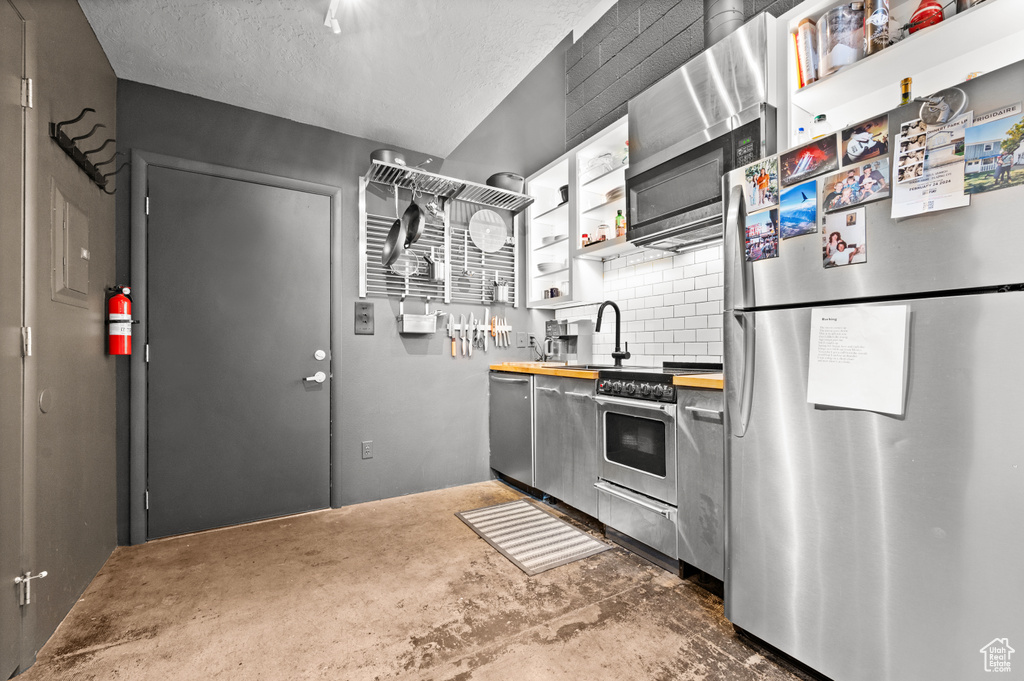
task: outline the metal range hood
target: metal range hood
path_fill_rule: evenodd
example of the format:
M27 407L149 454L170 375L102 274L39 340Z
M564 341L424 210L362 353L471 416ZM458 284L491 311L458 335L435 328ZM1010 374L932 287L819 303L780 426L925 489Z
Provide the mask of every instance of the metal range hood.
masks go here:
M723 237L723 226L720 187L717 203L704 200L691 206L679 191L679 206L667 206L663 218L656 210L634 211L637 187L655 184L662 167L671 167L682 159L701 155L705 149L712 150L721 139L745 127L762 125L756 158L774 150L776 89L775 18L763 12L747 23L737 26L742 16L742 0L707 0L705 4L705 32L709 39L725 35L679 68L628 102L629 165L626 174L630 227L626 238L637 246L676 251ZM722 175L733 167L738 156L727 149L717 176L718 186Z

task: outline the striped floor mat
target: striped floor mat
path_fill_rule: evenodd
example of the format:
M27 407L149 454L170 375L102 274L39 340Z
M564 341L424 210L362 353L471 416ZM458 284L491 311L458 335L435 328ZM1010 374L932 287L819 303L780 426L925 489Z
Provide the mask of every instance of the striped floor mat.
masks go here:
M455 514L481 537L528 575L533 575L608 550L611 546L576 529L526 500L518 500L497 505Z

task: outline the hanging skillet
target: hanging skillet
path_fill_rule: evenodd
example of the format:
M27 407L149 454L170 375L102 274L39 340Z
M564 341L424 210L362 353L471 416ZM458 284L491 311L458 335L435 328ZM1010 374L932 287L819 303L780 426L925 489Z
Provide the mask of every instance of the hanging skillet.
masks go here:
M417 241L424 234L426 222L424 212L416 202L414 193L410 203L402 217L402 222L406 232L405 248L407 248Z
M396 218L387 236L382 248L382 264L386 267L390 267L398 258L406 246L407 238L407 229L402 217L398 216L398 194L396 185L395 190L395 206Z

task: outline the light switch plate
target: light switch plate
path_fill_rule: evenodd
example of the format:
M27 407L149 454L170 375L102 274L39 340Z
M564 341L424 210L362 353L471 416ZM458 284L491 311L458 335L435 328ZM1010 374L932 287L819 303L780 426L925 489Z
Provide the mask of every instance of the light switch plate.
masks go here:
M357 335L374 335L374 307L373 303L367 302L355 302L355 320L354 333Z

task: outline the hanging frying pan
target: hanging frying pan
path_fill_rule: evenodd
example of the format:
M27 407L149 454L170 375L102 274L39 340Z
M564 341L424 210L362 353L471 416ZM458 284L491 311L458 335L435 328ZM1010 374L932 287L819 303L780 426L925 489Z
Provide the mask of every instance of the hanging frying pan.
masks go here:
M469 227L470 236L475 246L485 253L493 253L499 251L505 244L507 236L507 230L505 222L499 214L489 209L481 209L474 214L470 220Z
M425 214L416 201L415 195L401 218L406 233L404 245L407 248L417 241L424 233L426 224Z
M395 206L396 218L387 236L382 248L382 263L385 267L389 267L395 262L406 246L407 236L407 229L402 217L398 217L398 204L397 187L395 187Z

